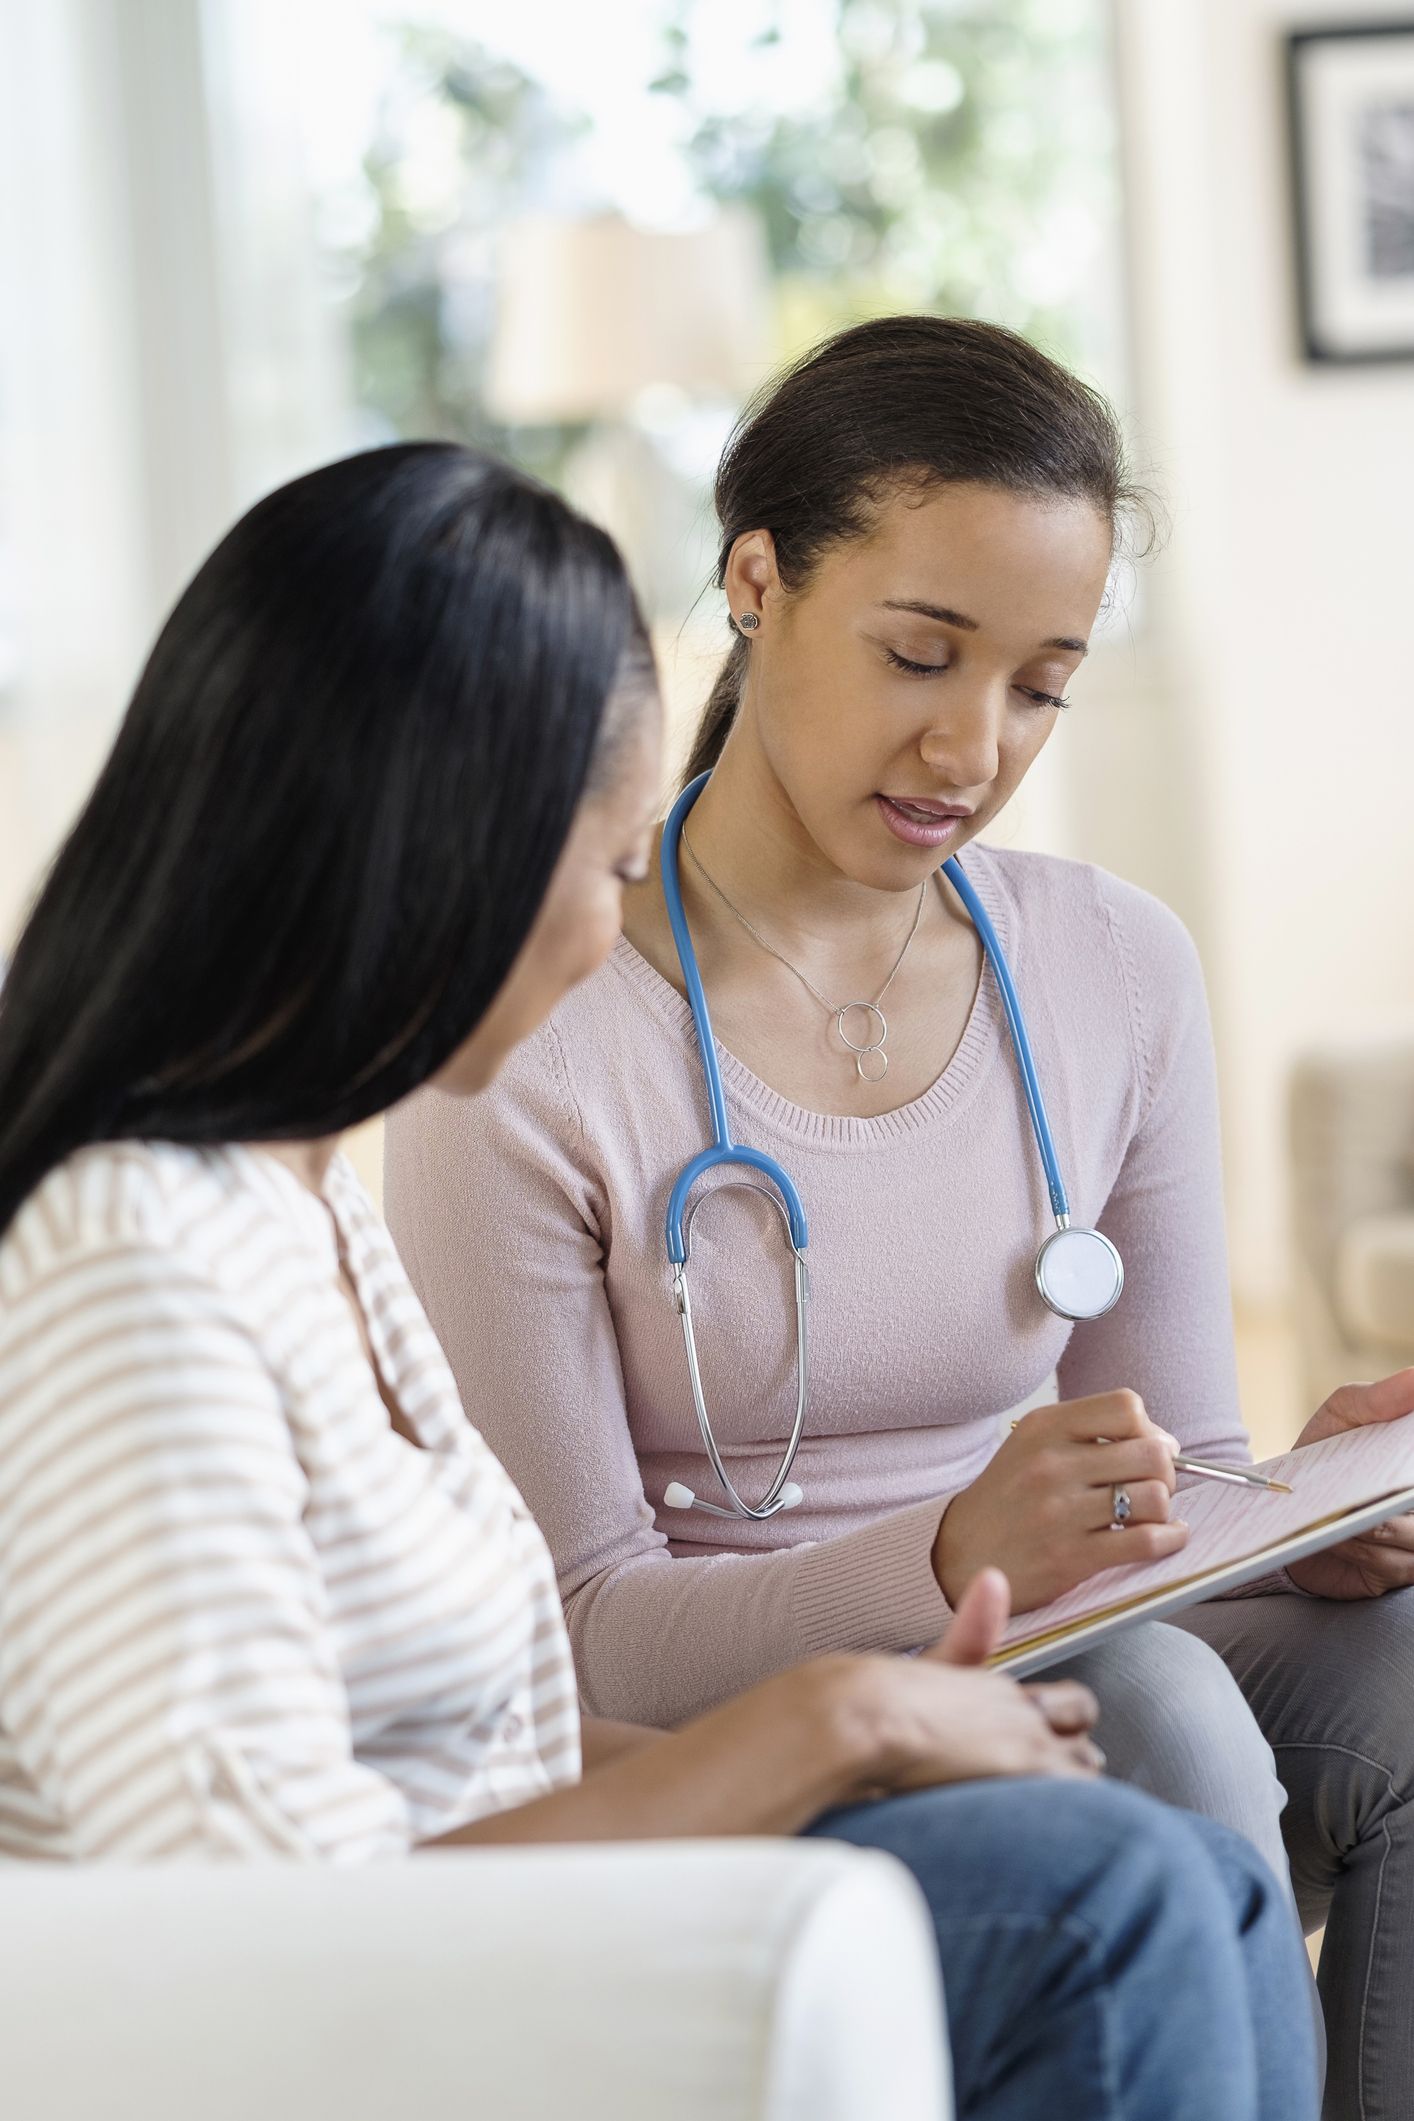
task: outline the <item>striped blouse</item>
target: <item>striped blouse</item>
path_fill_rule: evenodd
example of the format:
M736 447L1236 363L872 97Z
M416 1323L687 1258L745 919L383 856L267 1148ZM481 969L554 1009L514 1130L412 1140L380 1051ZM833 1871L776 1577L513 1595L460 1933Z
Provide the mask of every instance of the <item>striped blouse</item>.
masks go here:
M548 1550L512 1483L464 1416L450 1372L381 1223L346 1161L334 1159L322 1203L279 1160L248 1148L129 1143L81 1150L38 1186L0 1242L0 1856L116 1859L289 1857L352 1862L387 1856L578 1778L579 1720L571 1660ZM359 1297L384 1387L418 1444L394 1430L337 1276L340 1254Z

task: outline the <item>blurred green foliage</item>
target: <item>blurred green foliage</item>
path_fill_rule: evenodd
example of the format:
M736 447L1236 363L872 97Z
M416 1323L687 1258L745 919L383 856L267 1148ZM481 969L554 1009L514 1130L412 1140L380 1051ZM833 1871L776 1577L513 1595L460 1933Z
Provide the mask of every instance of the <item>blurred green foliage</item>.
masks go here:
M730 109L714 104L704 64L715 0L664 0L661 70L645 90L676 105L683 156L704 198L747 205L760 217L776 279L780 352L789 356L840 324L888 309L925 308L1006 321L1090 372L1113 369L1113 320L1096 312L1094 247L1112 241L1116 156L1107 90L1106 0L816 0L834 13L839 65L827 108L775 111L743 81ZM448 435L504 448L552 477L572 434L540 430L509 435L486 414L481 391L492 320L495 231L554 192L554 172L585 131L585 117L555 104L541 84L499 54L435 27L400 30L392 76L364 167L370 207L357 240L347 246L357 401L378 433ZM767 0L746 64L780 55L788 21L778 0ZM424 168L430 131L441 176L429 188Z
M777 280L789 352L858 317L909 307L988 317L1013 326L1082 366L1104 357L1074 281L1090 275L1085 225L1104 238L1117 210L1107 6L1094 0L834 0L840 69L834 108L804 113L714 110L699 83L697 59L711 35L712 0L675 0L664 32L666 63L654 90L680 101L693 119L688 154L704 194L752 206L763 224ZM782 39L782 9L766 7L755 49L768 56Z
M557 107L539 83L501 56L437 27L408 26L396 38L396 66L363 167L372 211L352 250L351 334L356 402L381 436L445 437L508 451L513 437L486 411L482 384L493 322L496 231L528 204L543 173L587 123ZM513 452L527 467L553 473L569 436L555 429L515 435ZM418 136L426 137L430 121L439 152L441 183L408 182Z

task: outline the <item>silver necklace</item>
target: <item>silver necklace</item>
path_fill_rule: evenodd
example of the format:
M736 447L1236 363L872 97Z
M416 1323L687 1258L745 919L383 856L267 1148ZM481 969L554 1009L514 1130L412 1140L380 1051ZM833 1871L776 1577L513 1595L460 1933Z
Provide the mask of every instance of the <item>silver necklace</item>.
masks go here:
M834 1019L836 1032L853 1057L858 1078L868 1083L880 1083L888 1073L889 1059L885 1048L889 1027L881 1005L899 971L920 924L928 883L921 884L913 922L893 967L874 1001L857 1000L836 1004L830 1000L743 915L701 862L684 829L681 840L699 874L735 919L764 951L783 964ZM864 1037L860 1043L851 1038L845 1022L855 1012L862 1012Z

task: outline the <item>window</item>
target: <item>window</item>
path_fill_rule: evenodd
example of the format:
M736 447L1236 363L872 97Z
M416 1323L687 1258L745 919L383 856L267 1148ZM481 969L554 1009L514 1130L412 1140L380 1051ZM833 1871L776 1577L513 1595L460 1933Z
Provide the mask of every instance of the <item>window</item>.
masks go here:
M362 441L431 433L487 443L599 500L601 513L654 471L660 510L675 478L693 495L688 521L742 389L645 388L630 367L624 404L592 418L550 389L531 419L497 387L497 317L516 267L517 234L612 213L639 230L686 236L726 209L752 225L764 270L758 373L846 321L883 310L923 306L1007 321L1122 394L1117 157L1104 0L638 0L618 0L610 34L602 10L543 0L311 0L294 12L274 0L213 0L224 81L244 75L247 111L262 113L267 148L272 100L300 126L319 274L346 351L347 433ZM701 537L657 602L685 608L701 583ZM617 461L584 461L588 428L617 427Z

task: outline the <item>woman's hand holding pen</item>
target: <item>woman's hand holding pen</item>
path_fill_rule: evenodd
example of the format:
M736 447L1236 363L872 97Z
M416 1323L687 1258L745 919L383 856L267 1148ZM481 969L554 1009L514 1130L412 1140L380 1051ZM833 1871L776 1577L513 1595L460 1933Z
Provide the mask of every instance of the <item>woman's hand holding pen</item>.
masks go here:
M1170 1515L1177 1441L1151 1421L1136 1393L1119 1391L1036 1409L1017 1425L976 1481L949 1502L933 1546L933 1568L941 1589L954 1608L979 1570L992 1564L1008 1577L1013 1611L1025 1611L1048 1602L1100 1570L1121 1564L1159 1560L1180 1550L1188 1538L1188 1526ZM1116 1529L1114 1515L1115 1488L1125 1489L1131 1506L1128 1521Z

